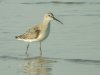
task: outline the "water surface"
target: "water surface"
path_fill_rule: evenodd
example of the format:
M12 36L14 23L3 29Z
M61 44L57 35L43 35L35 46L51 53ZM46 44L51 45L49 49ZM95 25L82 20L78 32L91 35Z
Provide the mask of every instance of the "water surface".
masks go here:
M41 1L33 0L35 1L29 0L25 0L27 1L21 0L16 0L18 1L12 0L0 0L0 42L0 74L3 75L8 75L6 74L13 75L62 75L60 74L67 75L99 75L100 73L100 34L99 36L100 28L100 1L98 0L92 1L94 0L66 0L68 1L62 0L39 0ZM27 58L25 54L26 47L27 43L20 41L15 40L15 36L23 33L29 28L37 24L42 21L44 12L45 13L49 11L53 12L56 17L64 23L64 25L62 25L57 22L53 21L51 27L51 32L49 36L42 44L43 56L41 60L39 57L39 43L37 42L32 42L28 52L31 58Z

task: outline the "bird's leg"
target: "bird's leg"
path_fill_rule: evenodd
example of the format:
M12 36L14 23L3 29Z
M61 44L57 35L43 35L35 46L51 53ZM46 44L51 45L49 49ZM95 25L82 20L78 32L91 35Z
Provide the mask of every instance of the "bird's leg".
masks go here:
M27 48L25 53L28 57L28 53L27 52L29 48L30 43L28 43Z
M41 43L40 41L40 56L42 56L42 52Z

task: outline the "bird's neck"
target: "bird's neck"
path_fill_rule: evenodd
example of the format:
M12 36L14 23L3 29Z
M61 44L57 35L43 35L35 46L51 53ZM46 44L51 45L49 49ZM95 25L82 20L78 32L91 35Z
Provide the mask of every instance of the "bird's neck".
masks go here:
M49 29L50 31L50 20L45 20L44 18L42 25L41 23L41 28L44 30L48 30Z
M50 25L50 20L44 19L43 21L43 25Z

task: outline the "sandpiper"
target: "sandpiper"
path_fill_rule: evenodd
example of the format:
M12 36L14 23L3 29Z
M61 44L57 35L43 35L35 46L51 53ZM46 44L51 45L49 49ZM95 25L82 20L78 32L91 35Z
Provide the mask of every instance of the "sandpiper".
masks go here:
M18 40L22 40L26 42L28 42L27 49L25 53L27 54L28 49L30 44L30 42L36 41L40 43L40 56L42 56L41 43L43 40L47 38L50 32L50 22L53 20L55 20L61 23L62 25L63 23L62 22L54 17L53 13L52 13L48 12L50 13L46 13L44 16L43 22L34 26L27 30L24 34L17 36L14 37Z

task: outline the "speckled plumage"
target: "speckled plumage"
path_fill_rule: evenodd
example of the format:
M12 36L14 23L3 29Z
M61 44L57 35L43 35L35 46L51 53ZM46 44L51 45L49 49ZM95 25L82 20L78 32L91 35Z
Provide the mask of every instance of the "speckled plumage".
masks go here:
M47 38L50 32L50 22L53 20L55 20L61 23L62 25L63 23L62 22L55 18L53 14L52 13L48 13L44 15L44 19L42 23L41 21L41 23L34 26L27 30L24 34L17 36L14 37L18 40L22 40L28 42L36 41L40 42L40 52L41 50L41 41L42 41ZM28 43L27 50L28 50L29 45ZM26 52L27 54L27 51ZM42 52L41 53L42 55Z

